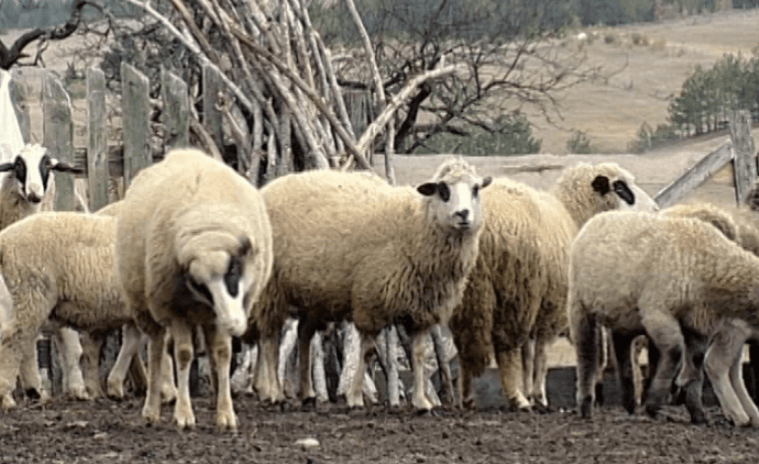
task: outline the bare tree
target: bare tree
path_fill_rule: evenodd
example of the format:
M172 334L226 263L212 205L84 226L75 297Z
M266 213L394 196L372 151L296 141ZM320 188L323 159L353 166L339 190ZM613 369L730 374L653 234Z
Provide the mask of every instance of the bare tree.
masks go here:
M19 37L9 47L0 39L0 68L6 70L10 69L13 65L21 64L20 60L31 57L24 50L33 43L38 43L37 52L33 58L32 62L27 64L36 65L41 59L42 52L45 50L45 42L63 40L75 33L83 24L83 10L88 6L97 10L102 13L103 9L100 5L86 0L76 0L72 6L71 12L69 17L63 25L46 28L36 28L25 33ZM104 32L98 32L100 35Z
M528 105L531 112L539 112L551 123L561 117L555 94L598 73L598 69L587 68L583 55L564 48L558 37L574 23L571 2L556 0L363 0L358 3L372 42L386 93L393 96L414 74L436 68L441 62L461 64L466 70L418 88L402 111L397 123L394 146L399 153L410 153L428 144L441 133L463 138L478 132L497 133L513 129L507 116L521 114ZM337 70L341 85L348 88L374 90L375 83L365 70L366 57L361 49L348 47L359 40L358 34L345 27L350 13L340 1L327 6L312 5L314 19L331 47L345 47L345 53Z

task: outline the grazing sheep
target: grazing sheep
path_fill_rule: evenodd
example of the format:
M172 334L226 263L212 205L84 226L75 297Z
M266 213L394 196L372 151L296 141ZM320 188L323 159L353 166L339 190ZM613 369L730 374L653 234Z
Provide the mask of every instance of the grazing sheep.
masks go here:
M752 329L756 327L759 304L759 259L730 240L716 228L702 220L639 213L611 212L592 218L580 231L570 250L568 314L571 334L577 350L578 405L583 417L591 417L596 351L595 347L596 325L604 324L616 332L631 335L645 332L662 355L646 396L646 411L653 416L659 411L677 372L683 352L693 351L710 336L721 333L730 324ZM731 366L733 358L716 366L711 362L707 351L706 366L717 392L723 388L721 381ZM705 421L697 392L686 392L685 402L694 423ZM746 423L745 418L733 418L738 423ZM730 414L730 405L723 402L723 406Z
M282 176L262 189L274 232L274 275L253 310L253 325L260 333L259 366L255 387L262 399L278 401L284 398L275 371L279 332L292 304L299 309L300 396L305 403L313 402L315 397L309 373L310 340L315 330L322 329L327 322L348 318L355 324L360 333L361 357L346 396L349 407L363 407L362 389L365 366L364 354L370 350L379 331L393 320L403 324L412 336L414 383L413 407L427 411L433 407L424 392L423 343L430 327L438 323L446 323L453 309L460 301L468 273L476 260L481 222L479 191L490 184L490 178L481 179L463 159L450 159L443 163L430 181L417 187L391 187L376 176L323 170Z
M638 404L638 398L642 396L648 385L650 377L642 382L636 381L635 376L640 370L637 364L637 358L631 349L634 341L638 336L624 331L616 331L612 334L613 350L616 356L616 364L622 392L622 403L626 410L633 414ZM712 225L731 241L741 244L741 229L732 216L740 212L732 209L724 209L708 203L692 203L676 204L662 211L661 215L669 217L694 218ZM696 340L689 340L690 346L680 375L676 384L686 386L680 392L687 394L697 394L698 397L688 400L691 407L700 408L701 401L700 397L703 378L703 360L707 347L706 343L696 343ZM649 374L655 371L658 364L659 353L654 343L648 343L648 370ZM694 415L697 421L705 415L701 412ZM636 394L636 387L639 383L642 388ZM748 232L744 229L743 236Z
M178 149L170 152L164 160L140 171L126 192L117 220L116 253L117 272L123 285L125 299L133 313L138 327L149 336L148 390L142 415L150 424L160 420L159 367L165 344L164 333L168 330L173 338L178 388L173 419L179 428L191 428L196 424L189 397L189 376L193 353L193 333L196 326L202 327L210 361L218 382L215 423L218 429L237 429L237 419L232 406L229 379L232 335L239 336L246 330L249 311L270 276L272 264L271 228L261 196L256 189L229 167L194 149Z
M512 407L523 409L531 407L525 393L538 403L545 405L546 347L567 325L565 306L567 291L567 247L582 224L595 214L603 211L627 208L649 210L657 209L653 200L636 185L632 176L615 164L588 165L583 163L565 170L550 192L542 192L506 178L497 179L483 195L484 224L477 263L470 276L462 304L455 309L450 325L459 354L461 369L459 377L459 403L469 407L473 406L472 380L487 366L491 348L496 356L503 392ZM534 345L534 361L525 356L524 364L520 361L521 349Z

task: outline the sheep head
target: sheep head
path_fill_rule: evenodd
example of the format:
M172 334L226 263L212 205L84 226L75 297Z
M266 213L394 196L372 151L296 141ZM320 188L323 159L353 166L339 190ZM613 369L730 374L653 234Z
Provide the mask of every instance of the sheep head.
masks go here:
M492 178L488 177L483 179L477 175L474 168L461 158L452 158L443 163L431 180L417 187L417 191L425 197L429 213L439 225L454 229L463 233L472 232L476 233L481 226L482 216L479 193L481 189L486 187L492 182Z
M51 171L81 173L82 170L61 162L49 156L47 149L37 144L26 144L16 156L12 162L0 164L0 172L12 172L15 180L18 194L24 201L35 204L41 203L47 191Z
M177 257L180 266L184 271L184 278L186 287L195 300L212 308L217 319L218 326L223 330L235 336L241 336L247 329L249 298L248 294L252 286L255 272L247 256L255 253L248 237L234 235L226 231L210 230L195 235L183 243Z

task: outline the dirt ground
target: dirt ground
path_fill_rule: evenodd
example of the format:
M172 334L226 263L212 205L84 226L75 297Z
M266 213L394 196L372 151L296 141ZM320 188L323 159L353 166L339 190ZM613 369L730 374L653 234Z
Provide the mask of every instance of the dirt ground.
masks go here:
M230 462L345 463L353 462L390 463L504 462L535 463L551 462L654 463L723 463L755 462L759 431L751 429L735 429L714 409L709 410L710 426L691 426L683 409L668 406L666 416L653 419L641 414L630 416L619 407L606 407L596 412L592 421L584 421L574 412L522 413L493 409L482 411L443 411L421 416L408 411L392 412L381 406L352 412L343 406L320 405L316 412L282 411L274 407L262 407L254 398L236 398L235 405L241 424L238 434L213 432L212 426L213 414L209 398L194 399L194 406L199 425L194 431L178 432L169 422L172 412L170 407L163 407L163 424L147 427L138 416L143 402L138 398L120 402L101 400L89 403L58 400L45 409L27 406L2 415L0 422L0 463L80 463L161 462L165 463ZM295 443L304 438L317 439L318 446L307 448Z

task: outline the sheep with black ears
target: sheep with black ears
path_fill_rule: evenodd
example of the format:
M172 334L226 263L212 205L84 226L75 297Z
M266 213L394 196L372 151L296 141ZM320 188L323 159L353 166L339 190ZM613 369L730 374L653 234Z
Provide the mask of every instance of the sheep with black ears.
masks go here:
M256 388L262 399L277 401L284 397L276 377L278 332L289 313L289 305L299 308L300 397L307 403L314 401L315 396L309 373L310 340L315 330L332 320L351 319L359 330L362 354L370 350L379 331L393 320L403 324L412 335L414 382L413 407L427 411L433 407L424 392L423 342L430 327L447 321L454 307L460 302L468 274L476 259L481 221L479 191L490 184L490 178L481 179L464 159L450 159L441 165L431 180L417 187L391 187L378 177L359 173L347 173L323 170L287 175L273 181L262 189L274 233L274 269L272 278L253 311L253 325L259 331L261 342ZM350 407L363 407L362 387L365 361L363 354L346 396Z
M216 427L222 429L237 429L237 419L232 406L229 379L232 335L239 336L246 330L249 311L271 274L272 260L272 232L262 197L256 189L229 167L194 149L176 149L168 153L164 160L140 171L127 190L117 221L116 264L127 303L133 313L138 327L149 336L148 390L142 415L149 423L160 420L159 366L164 349L167 328L174 340L174 352L179 389L173 419L180 428L191 428L196 424L189 397L189 376L193 353L192 333L197 325L202 326L212 368L217 378Z
M578 354L578 404L583 417L591 417L593 397L592 384L595 373L595 326L600 323L615 330L630 333L646 333L661 353L661 358L646 398L646 411L652 416L658 412L674 378L683 352L690 350L692 343L723 332L726 326L737 323L755 331L759 306L759 259L730 240L716 228L702 220L637 213L612 212L600 215L587 223L573 243L570 251L569 292L568 311L572 335ZM716 391L721 391L727 372L734 363L729 358L716 366L709 361L710 355L707 351L706 365ZM686 393L686 405L694 422L702 422L706 419L699 415L699 405L690 401L700 396ZM748 422L745 416L730 417L740 425ZM723 409L731 416L731 404L722 402Z
M526 395L536 402L545 405L546 348L566 326L567 268L568 264L567 247L581 226L592 216L603 211L625 208L655 210L656 206L652 199L635 184L632 175L615 164L607 163L592 166L585 163L566 169L550 192L542 192L506 178L498 178L483 194L484 224L477 263L470 275L463 301L454 311L450 326L458 350L461 367L459 378L459 402L469 407L473 406L472 380L487 366L491 350L495 353L503 392L512 407L526 409L532 406Z

